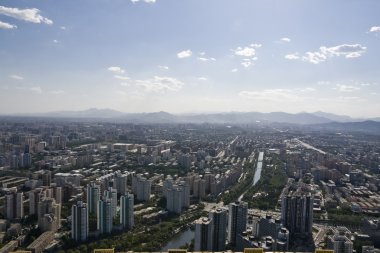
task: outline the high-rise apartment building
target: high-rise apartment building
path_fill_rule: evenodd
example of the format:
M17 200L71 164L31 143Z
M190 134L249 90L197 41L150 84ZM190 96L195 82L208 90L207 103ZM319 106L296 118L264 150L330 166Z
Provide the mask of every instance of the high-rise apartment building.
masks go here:
M117 192L115 188L109 187L108 190L105 191L103 196L111 200L112 208L112 217L115 217L117 213Z
M141 176L143 175L138 174L138 175L133 176L132 181L132 189L133 191L136 195L136 199L142 201L148 201L150 200L151 190L151 181Z
M61 205L56 203L54 198L46 197L45 196L38 204L38 225L40 229L42 232L49 231L57 231L60 226L61 209Z
M238 201L237 202L231 203L229 205L228 227L228 241L231 245L235 245L236 244L237 236L246 230L247 219L248 205L246 202Z
M328 248L334 250L334 253L352 253L353 251L353 243L350 239L351 235L351 232L345 227L336 227L338 228L332 230L333 234L327 237L327 244Z
M16 192L12 192L5 195L5 215L7 219L19 219L23 218L24 214L24 196L22 192L18 193Z
M44 193L42 188L36 188L36 189L29 191L28 196L29 194L29 215L32 215L37 214L38 210L38 204L42 199L44 197Z
M212 222L213 229L212 230L212 240L211 247L210 251L219 252L224 251L225 249L227 221L228 220L227 211L226 209L220 208L216 208L218 209L214 209L209 212L209 218Z
M131 229L134 225L134 195L132 194L127 193L126 195L120 197L120 222L124 228L129 229Z
M169 212L171 212L179 214L182 212L183 202L183 189L179 187L172 187L174 188L167 189L166 192L167 205L166 207Z
M72 206L71 214L72 218L71 233L71 238L77 241L86 241L88 237L89 229L89 222L88 215L87 204L82 202L83 201L78 201L77 204Z
M112 207L112 203L110 199L106 198L102 199L104 200L99 200L98 204L97 219L97 227L101 234L107 233L111 233L112 232L113 224Z
M212 251L213 239L212 237L213 233L213 229L212 222L213 221L208 218L204 217L195 221L195 234L194 247L194 251L198 252L205 251Z
M180 181L176 183L175 183L170 179L168 179L164 181L164 187L163 191L167 201L167 205L166 207L169 212L173 212L179 214L181 213L183 208L188 208L190 205L190 188L189 184L185 181Z
M126 174L117 173L115 179L116 189L118 193L122 195L126 195L127 191L127 179L128 175Z
M281 216L282 223L289 231L290 237L299 236L312 236L313 202L313 197L312 193L302 186L298 187L292 186L283 191L282 195Z
M96 184L94 183L96 182L91 182L91 183L87 185L87 193L86 191L87 196L87 200L88 210L89 214L97 214L98 207L98 203L100 199L100 186Z

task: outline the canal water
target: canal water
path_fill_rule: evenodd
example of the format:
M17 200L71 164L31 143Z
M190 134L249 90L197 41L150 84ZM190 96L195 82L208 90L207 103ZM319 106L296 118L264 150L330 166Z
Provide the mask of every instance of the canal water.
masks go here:
M264 152L260 152L259 154L256 170L255 172L253 181L252 186L253 186L260 180L261 176L262 169L264 156Z
M183 246L187 243L190 244L192 239L194 239L195 235L195 231L194 231L189 228L188 229L183 231L180 233L175 235L170 242L165 245L160 251L163 252L167 252L168 249L177 249Z

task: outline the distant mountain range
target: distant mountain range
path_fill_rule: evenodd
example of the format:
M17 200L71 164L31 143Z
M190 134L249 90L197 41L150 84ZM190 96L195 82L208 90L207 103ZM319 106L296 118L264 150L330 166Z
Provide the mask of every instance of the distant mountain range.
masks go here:
M48 118L54 120L60 119L65 120L96 121L109 121L123 123L150 124L165 124L188 123L203 124L201 123L222 124L251 124L262 125L276 123L280 123L281 125L306 126L311 129L318 130L345 131L354 131L363 132L380 135L380 118L364 119L358 119L319 111L314 113L300 113L294 114L282 112L261 113L259 112L237 112L215 113L171 114L164 111L148 113L125 113L110 109L101 109L91 108L91 109L80 111L61 111L45 113L6 115L0 116L0 118L11 118L26 121L25 116L30 119L39 118Z
M125 113L110 109L103 109L89 108L91 109L80 111L61 111L45 113L24 114L10 115L8 116L29 117L65 118L98 119L108 119L116 121L140 123L200 123L237 124L268 123L283 123L307 125L314 124L323 124L335 122L345 123L348 122L360 122L368 120L380 122L380 118L366 119L357 119L346 116L338 115L319 111L314 113L300 113L294 114L282 112L261 113L259 112L240 112L185 114L171 114L164 111L148 113Z
M310 125L313 129L326 130L341 132L363 132L378 135L380 135L380 122L378 121L366 120L368 121L356 122L333 122L322 124Z

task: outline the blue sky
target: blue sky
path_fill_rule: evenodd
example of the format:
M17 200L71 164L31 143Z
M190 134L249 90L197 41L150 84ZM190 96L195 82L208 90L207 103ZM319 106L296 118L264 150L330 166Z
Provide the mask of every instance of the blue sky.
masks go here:
M380 14L380 0L339 0L335 1L273 0L252 1L244 0L107 0L23 1L0 1L0 113L47 112L61 110L80 110L93 107L114 109L126 112L149 112L162 110L174 113L195 112L261 111L310 112L319 110L358 117L371 117L380 116Z

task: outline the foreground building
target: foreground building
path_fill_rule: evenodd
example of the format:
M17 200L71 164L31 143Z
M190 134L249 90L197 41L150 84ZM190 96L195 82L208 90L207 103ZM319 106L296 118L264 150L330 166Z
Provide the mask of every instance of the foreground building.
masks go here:
M53 232L57 231L60 227L61 221L60 223L61 211L61 205L56 203L54 198L46 197L39 202L38 207L38 225L39 227L42 232L49 231L53 231Z
M100 201L99 200L98 205L97 227L100 232L100 234L111 233L113 228L113 222L112 203L110 199L106 198Z
M132 229L134 225L134 212L133 214L134 208L134 195L132 194L127 193L125 196L121 196L120 201L120 223L122 224L123 228L130 229Z
M233 247L236 243L237 238L239 234L240 234L246 230L247 218L248 209L248 205L246 202L238 201L237 202L231 203L229 205L228 227L228 241Z
M210 251L214 251L216 252L223 251L225 250L226 238L227 222L228 218L227 214L227 210L222 208L216 208L218 209L211 210L209 214L209 218L212 222L212 240L211 247Z
M72 219L71 234L71 238L77 241L86 241L88 237L89 228L88 211L87 204L82 202L83 201L78 201L77 204L72 206Z
M200 251L198 252L205 251L212 251L211 249L213 244L213 240L212 236L213 234L213 230L212 221L208 218L204 217L195 221L195 234L194 247L194 251Z
M304 236L308 237L312 236L313 214L313 201L314 201L312 193L307 190L308 189L297 185L293 185L288 188L284 189L282 197L281 214L281 219L282 223L289 231L291 237Z

